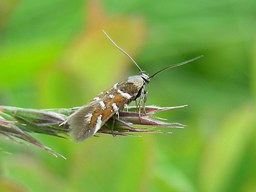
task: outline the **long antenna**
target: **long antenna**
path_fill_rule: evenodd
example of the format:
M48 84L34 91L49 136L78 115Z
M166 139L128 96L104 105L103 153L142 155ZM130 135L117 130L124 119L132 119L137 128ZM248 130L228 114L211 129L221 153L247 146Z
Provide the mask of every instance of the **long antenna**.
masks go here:
M180 66L190 63L203 57L203 55L196 57L189 60L187 60L183 62L173 65L170 65L159 70L149 77L152 78L158 74L168 69L174 68Z
M103 30L102 31L106 36L114 45L114 46L127 56L137 67L142 74L144 72L142 70L132 57L120 47L115 43L107 33Z

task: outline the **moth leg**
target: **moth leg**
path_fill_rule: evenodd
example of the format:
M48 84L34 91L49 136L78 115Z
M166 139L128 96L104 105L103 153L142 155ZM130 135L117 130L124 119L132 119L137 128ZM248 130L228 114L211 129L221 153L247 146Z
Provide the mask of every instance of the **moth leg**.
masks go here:
M116 135L114 130L114 126L116 121L116 118L114 117L112 117L112 127L111 125L112 136L115 137ZM119 120L119 115L118 118Z
M126 109L126 112L128 112L128 105L126 104L124 104L124 108Z
M139 117L141 117L141 95L139 98L138 104L137 108L138 106L139 112Z
M116 131L117 133L117 131L114 130L115 121L118 120L114 117L116 116L114 116L110 118L106 124L104 124L104 125L100 130L100 132L105 133L112 134L113 137L117 135Z
M141 94L139 98L139 115L140 117L141 108L144 108L142 109L144 114L146 114L145 105L147 98L147 90L146 92L145 87L142 87Z
M137 108L139 108L139 104L136 98L135 103Z
M117 118L119 119L119 111L116 111Z
M145 106L147 98L147 94L148 92L144 89L143 88L142 101L143 102L142 106L144 114L146 114L146 111Z

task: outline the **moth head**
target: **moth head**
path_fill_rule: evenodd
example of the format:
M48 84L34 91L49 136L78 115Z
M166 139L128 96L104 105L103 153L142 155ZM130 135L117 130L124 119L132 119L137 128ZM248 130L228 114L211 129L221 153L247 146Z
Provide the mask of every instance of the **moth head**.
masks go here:
M150 81L150 75L144 72L142 72L141 77L144 81L145 83L149 83Z

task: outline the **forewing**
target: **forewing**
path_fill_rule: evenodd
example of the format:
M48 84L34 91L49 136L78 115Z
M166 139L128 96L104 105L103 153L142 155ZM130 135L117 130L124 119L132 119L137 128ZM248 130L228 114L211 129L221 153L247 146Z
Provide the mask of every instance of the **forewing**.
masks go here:
M93 115L95 111L99 106L100 105L98 101L93 101L83 106L75 112L68 118L67 122L69 125L71 136L74 140L79 141L83 140L95 134L98 130L96 130L97 127L91 123L93 116ZM99 125L98 123L98 126L101 126L98 129L101 127L103 122Z
M112 105L115 100L121 100L115 96L117 96L114 88L111 89L105 92L105 94L100 94L93 99L95 100L93 100L84 106L83 106L75 112L68 118L67 123L69 124L71 136L74 140L79 141L81 141L93 135L112 117L117 111L114 110ZM110 97L110 95L114 95L114 98Z

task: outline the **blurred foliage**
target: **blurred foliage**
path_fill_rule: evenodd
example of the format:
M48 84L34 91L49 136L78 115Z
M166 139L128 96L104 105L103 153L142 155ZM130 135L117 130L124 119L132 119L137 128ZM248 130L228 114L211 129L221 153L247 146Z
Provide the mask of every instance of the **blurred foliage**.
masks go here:
M166 106L188 104L188 108L177 111L162 113L162 117L181 122L188 125L186 129L174 131L173 135L144 135L140 138L103 136L99 138L91 138L82 143L74 143L68 140L52 138L48 136L36 136L45 143L66 156L67 160L57 159L34 147L16 145L1 138L0 173L0 191L181 191L205 191L209 192L230 191L256 191L256 166L255 162L256 152L255 134L256 51L256 2L252 0L236 1L232 0L214 1L183 1L152 0L144 1L92 0L88 1L48 0L43 1L23 0L0 0L0 104L20 107L43 108L70 107L82 105L96 94L129 75L137 74L137 69L128 59L112 46L100 30L105 29L116 42L136 59L142 68L151 73L164 66L182 61L203 54L204 58L195 63L165 72L155 78L147 87L149 92L147 104L154 104Z

